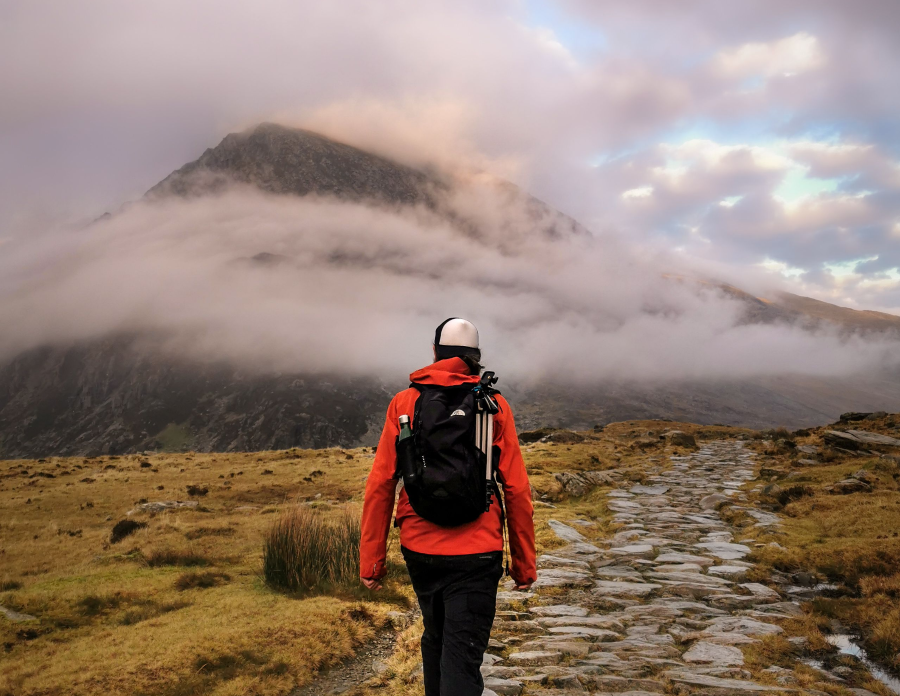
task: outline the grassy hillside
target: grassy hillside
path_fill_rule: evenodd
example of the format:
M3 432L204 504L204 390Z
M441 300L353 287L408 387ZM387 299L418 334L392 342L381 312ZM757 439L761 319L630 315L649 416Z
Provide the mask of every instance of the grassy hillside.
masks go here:
M900 448L866 444L856 449L838 443L832 446L825 438L831 427L774 436L775 440L755 445L765 458L762 471L770 483L757 492L758 502L786 516L780 533L761 536L761 541L775 541L777 546L764 546L757 555L760 562L784 573L813 573L817 580L835 586L813 604L823 626L834 620L863 637L866 650L876 659L900 672ZM896 438L900 435L900 416L883 414L865 420L838 424L833 430L881 434Z
M309 681L319 669L346 658L388 623L388 611L406 610L414 604L395 537L390 546L392 569L385 591L376 595L360 588L336 590L328 595L292 596L268 588L261 577L262 538L282 510L299 501L331 515L361 504L364 483L374 457L372 448L222 454L171 454L0 461L0 603L3 607L37 617L37 621L12 622L0 617L3 658L0 668L0 694L277 694ZM563 470L618 470L637 480L648 443L658 448L656 435L671 424L654 422L615 424L602 433L556 434L556 440L524 446L533 484L551 499L561 494L552 473ZM110 541L114 525L125 519L145 525L115 544ZM142 503L175 500L197 504L161 512L139 510ZM538 504L538 519L548 517L552 509ZM543 529L538 537L542 544L556 544Z
M357 498L373 455L366 451L322 450L230 455L162 455L2 462L0 490L0 556L2 560L0 604L39 618L39 622L12 623L0 619L0 637L5 653L0 673L0 693L111 693L116 694L283 693L290 684L308 679L313 670L348 656L384 622L387 607L360 599L363 593L297 599L268 590L260 578L261 538L279 508L298 498L334 510ZM165 512L128 512L144 501L194 501L198 505ZM117 543L110 543L112 526L125 518L146 526Z
M118 693L175 696L194 694L284 694L312 680L319 670L349 657L383 631L404 625L393 612L407 612L415 604L393 535L389 550L389 574L384 592L373 594L358 586L334 589L325 594L288 594L268 587L262 579L262 548L265 534L284 511L299 503L330 517L358 509L374 451L364 448L225 454L186 454L0 461L0 606L36 618L16 623L0 616L0 696ZM844 451L824 444L825 429L756 433L741 429L636 420L582 433L549 430L524 435L523 453L535 491L539 552L561 545L545 524L548 518L594 520L586 535L601 539L614 533L604 483L587 495L566 493L556 472L605 471L618 486L643 479L647 465L666 465L668 456L684 452L659 436L672 428L693 433L700 440L751 438L765 482L753 492L756 503L786 516L779 530L755 532L760 573L809 573L839 586L832 599L818 599L802 627L818 646L833 619L863 634L870 653L889 664L900 649L900 466L888 451ZM417 663L415 626L403 633L399 650L381 680L384 693L405 693ZM897 436L900 418L886 417L841 425ZM868 481L865 489L843 495L828 488L855 475ZM138 506L159 501L179 501L197 504L154 513ZM111 532L122 519L136 523L137 530L113 544Z

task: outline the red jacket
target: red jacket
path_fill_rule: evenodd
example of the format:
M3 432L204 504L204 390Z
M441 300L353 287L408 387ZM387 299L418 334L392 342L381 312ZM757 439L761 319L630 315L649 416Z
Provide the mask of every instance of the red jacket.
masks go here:
M410 388L397 394L390 403L373 466L367 481L363 508L360 557L362 578L379 579L385 575L386 544L396 492L396 438L399 433L398 416L405 414L412 418L419 391ZM497 400L501 410L494 418L494 444L500 446L501 454L496 470L503 489L512 562L511 575L517 584L528 584L536 580L536 563L533 514L530 486L519 446L512 413L505 399L498 395ZM440 527L419 517L412 509L405 490L401 490L397 507L396 520L400 530L401 545L415 552L438 555L459 555L502 550L501 509L496 497L490 510L472 522L453 528ZM467 365L459 357L436 362L409 375L412 382L445 386L476 383L480 377L468 374Z

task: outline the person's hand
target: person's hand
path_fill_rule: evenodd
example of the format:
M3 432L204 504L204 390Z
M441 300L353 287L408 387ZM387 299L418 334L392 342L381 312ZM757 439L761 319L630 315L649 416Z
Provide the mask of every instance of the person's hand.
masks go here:
M365 587L369 589L369 590L378 591L382 589L382 585L380 581L376 579L366 578L360 578Z
M528 591L531 589L532 583L529 583L525 584L519 584L515 585L514 590L515 591L521 591L523 592Z

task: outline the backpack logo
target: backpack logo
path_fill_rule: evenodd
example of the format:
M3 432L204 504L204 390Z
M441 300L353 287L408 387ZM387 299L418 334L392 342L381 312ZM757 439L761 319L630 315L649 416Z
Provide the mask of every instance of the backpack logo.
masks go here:
M465 417L466 415L465 411L461 409L457 409L451 413L451 417L460 416L461 416Z

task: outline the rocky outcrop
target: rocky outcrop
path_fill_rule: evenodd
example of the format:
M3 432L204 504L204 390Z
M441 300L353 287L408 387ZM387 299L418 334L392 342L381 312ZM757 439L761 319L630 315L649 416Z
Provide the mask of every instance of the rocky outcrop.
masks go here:
M828 430L823 435L824 442L829 445L840 448L854 450L885 447L892 448L900 447L900 439L876 433L859 430L848 430L844 431Z
M688 449L697 449L697 444L696 440L693 435L677 430L665 432L664 436L667 444Z
M50 348L31 351L0 368L0 458L33 458L48 455L100 455L160 449L210 451L243 451L359 444L373 427L372 444L376 441L390 393L378 381L292 374L252 375L228 366L191 363L165 356L134 337L119 337L66 348Z
M555 474L554 477L560 484L564 492L570 496L579 497L587 494L595 487L603 485L613 485L617 479L621 478L621 473L614 471L590 471L586 472L560 472Z

